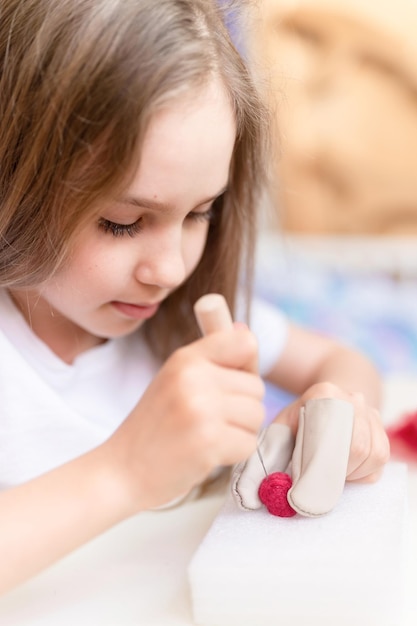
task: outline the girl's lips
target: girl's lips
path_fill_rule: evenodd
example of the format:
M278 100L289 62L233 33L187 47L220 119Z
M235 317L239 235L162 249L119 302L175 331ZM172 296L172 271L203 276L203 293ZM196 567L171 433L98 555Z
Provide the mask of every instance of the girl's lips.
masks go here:
M159 307L159 302L148 306L136 305L122 302L114 301L110 304L118 311L129 318L141 320L142 319L147 319L153 316L157 311Z

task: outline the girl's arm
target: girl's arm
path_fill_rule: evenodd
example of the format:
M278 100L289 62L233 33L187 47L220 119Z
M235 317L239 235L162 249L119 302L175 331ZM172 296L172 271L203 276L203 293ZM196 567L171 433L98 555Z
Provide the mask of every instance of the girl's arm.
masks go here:
M379 412L382 393L381 379L373 364L361 353L325 337L303 329L295 325L290 325L286 346L279 360L266 379L299 397L279 414L277 421L289 424L295 433L297 429L299 409L308 398L319 397L336 397L350 401L355 407L355 418L351 450L348 468L348 480L372 481L378 478L389 456L389 444Z
M186 494L209 475L214 468L223 465L231 465L249 456L256 448L257 434L264 418L263 396L264 388L262 380L250 370L256 358L257 345L254 337L245 327L228 331L215 333L176 351L164 364L132 412L106 442L84 455L27 483L0 493L0 593L8 590L27 579L117 523L138 512L158 507Z
M110 455L110 446L104 445L30 482L0 493L0 593L7 591L50 565L79 546L95 537L130 515L132 511L124 481Z

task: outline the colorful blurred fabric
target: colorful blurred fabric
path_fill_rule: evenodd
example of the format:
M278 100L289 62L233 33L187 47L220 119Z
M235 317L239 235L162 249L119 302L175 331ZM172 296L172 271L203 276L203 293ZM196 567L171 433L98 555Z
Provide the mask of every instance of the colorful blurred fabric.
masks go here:
M257 263L256 282L256 292L269 302L279 307L295 322L340 340L363 351L372 359L382 374L401 373L410 374L417 373L417 278L401 277L389 273L363 270L356 272L329 267L314 260L294 255L290 257L277 254L272 257L261 256ZM287 403L291 397L272 387L268 387L266 401L268 414Z

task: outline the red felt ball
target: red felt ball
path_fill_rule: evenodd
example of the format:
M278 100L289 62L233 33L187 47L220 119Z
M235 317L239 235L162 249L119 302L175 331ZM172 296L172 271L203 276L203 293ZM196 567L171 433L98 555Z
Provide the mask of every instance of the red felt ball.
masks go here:
M405 414L404 414L401 419L390 426L386 430L390 442L391 450L394 456L402 457L411 462L415 462L417 458L417 411Z
M290 505L287 499L287 493L292 485L292 479L288 474L281 472L275 472L264 478L259 488L258 493L260 500L267 508L269 512L273 515L281 517L289 517L293 516L297 513Z

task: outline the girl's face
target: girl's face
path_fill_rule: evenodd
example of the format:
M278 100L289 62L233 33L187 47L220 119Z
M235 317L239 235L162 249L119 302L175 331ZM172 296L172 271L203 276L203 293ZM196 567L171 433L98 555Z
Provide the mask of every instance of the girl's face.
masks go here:
M131 333L156 313L161 302L189 277L198 264L204 250L213 202L227 187L236 130L232 107L222 86L216 81L203 89L176 100L155 115L146 133L139 166L126 190L116 197L106 199L99 208L99 216L93 217L78 238L66 266L55 276L37 289L12 294L35 332L65 361L70 362L82 351L106 339Z

